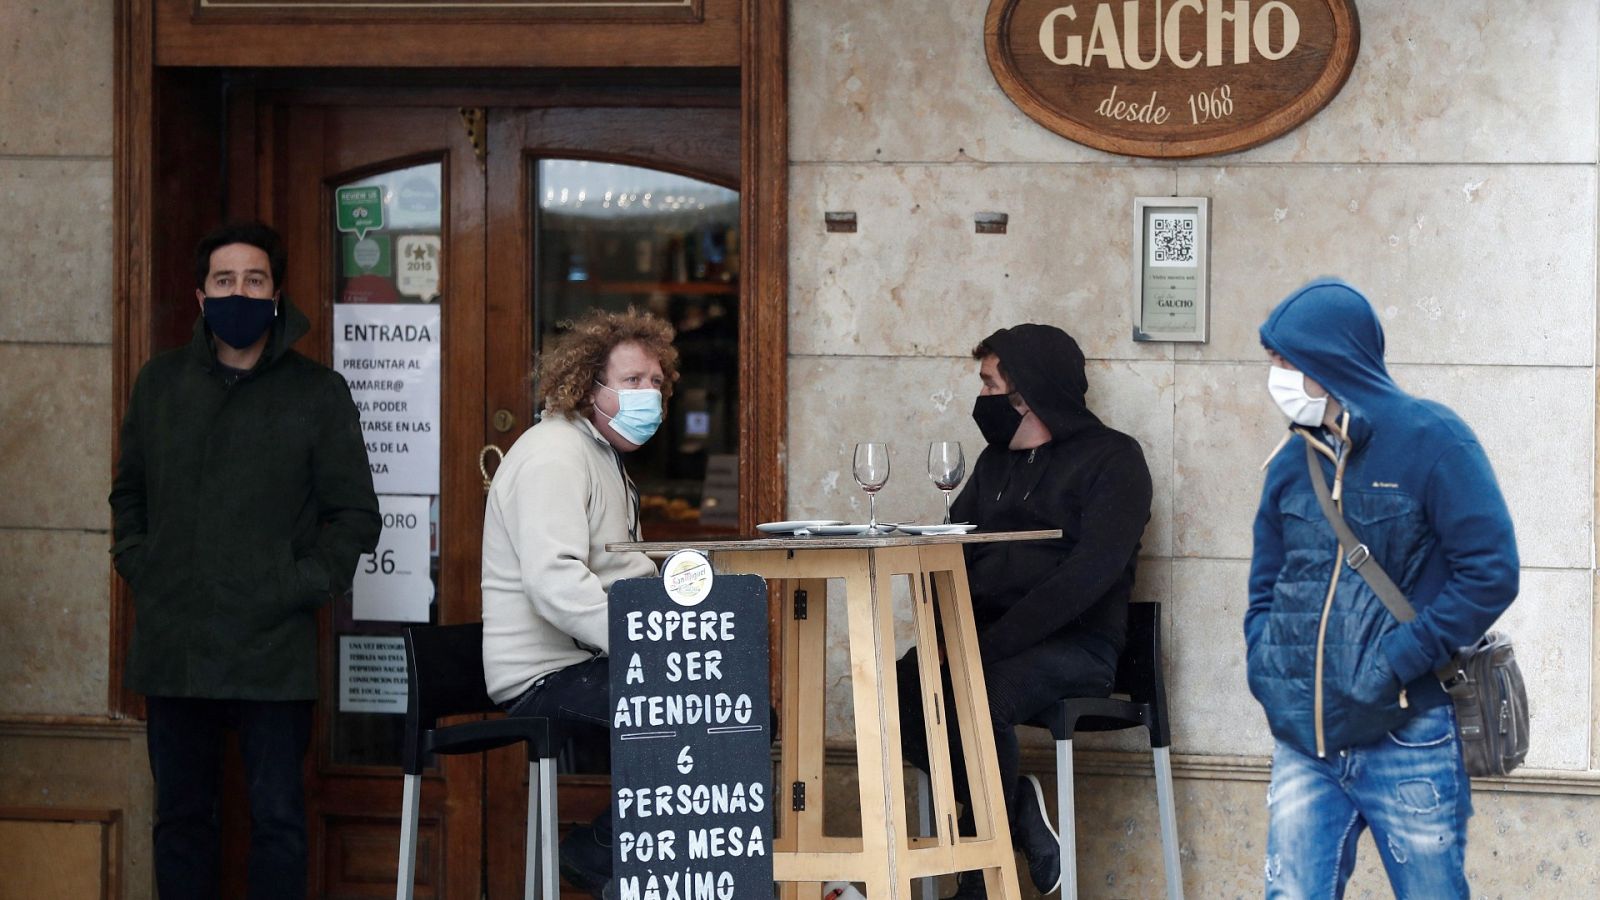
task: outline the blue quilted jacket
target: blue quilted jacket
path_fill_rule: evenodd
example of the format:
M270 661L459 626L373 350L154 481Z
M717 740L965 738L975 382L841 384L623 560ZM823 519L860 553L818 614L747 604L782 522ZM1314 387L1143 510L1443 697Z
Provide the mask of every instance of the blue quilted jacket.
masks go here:
M1433 672L1486 631L1517 595L1519 565L1512 523L1490 465L1473 432L1449 408L1402 392L1385 369L1382 326L1364 296L1342 281L1322 280L1307 285L1283 300L1260 329L1262 343L1326 388L1349 414L1346 441L1324 428L1294 429L1295 434L1269 464L1255 523L1248 609L1244 619L1249 687L1264 707L1273 735L1308 754L1326 755L1379 738L1423 710L1449 701ZM1305 454L1308 440L1352 530L1417 609L1417 619L1402 626L1360 576L1343 563L1334 531L1322 512L1310 482Z

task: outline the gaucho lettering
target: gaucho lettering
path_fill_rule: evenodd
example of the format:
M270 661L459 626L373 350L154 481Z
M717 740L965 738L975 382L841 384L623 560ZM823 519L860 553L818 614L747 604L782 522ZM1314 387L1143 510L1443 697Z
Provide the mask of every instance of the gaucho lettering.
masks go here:
M1141 3L1136 0L1123 1L1120 31L1112 2L1098 2L1088 34L1070 30L1080 19L1074 3L1055 8L1042 19L1039 32L1039 45L1046 58L1058 66L1094 66L1098 60L1109 69L1150 70L1165 56L1177 68L1249 64L1253 52L1268 61L1284 59L1299 43L1300 21L1294 10L1282 0L1269 0L1252 13L1250 0L1176 0L1162 13L1159 2L1148 19L1142 22ZM1181 50L1186 29L1201 26L1205 27L1205 48L1184 56ZM1150 57L1141 57L1141 29L1148 29L1154 42Z

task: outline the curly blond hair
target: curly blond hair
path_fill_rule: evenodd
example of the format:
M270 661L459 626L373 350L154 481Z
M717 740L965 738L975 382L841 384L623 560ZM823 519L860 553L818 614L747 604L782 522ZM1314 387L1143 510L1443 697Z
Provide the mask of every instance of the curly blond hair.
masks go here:
M538 367L539 388L547 410L554 412L587 414L592 406L590 395L595 383L602 380L612 350L623 343L635 343L659 361L664 374L663 400L670 398L674 382L678 379L678 350L671 344L676 334L668 322L630 306L626 312L616 313L597 309L572 322L569 329L556 340L551 348L539 356Z

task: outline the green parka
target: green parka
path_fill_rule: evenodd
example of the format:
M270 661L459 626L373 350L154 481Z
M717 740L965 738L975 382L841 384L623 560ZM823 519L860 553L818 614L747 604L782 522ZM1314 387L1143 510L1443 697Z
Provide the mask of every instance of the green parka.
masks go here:
M154 357L138 375L121 433L120 458L110 498L114 519L114 565L134 591L135 627L127 665L128 687L144 695L262 700L315 699L318 695L315 612L327 599L350 588L358 558L375 547L381 524L358 413L342 376L289 348L310 329L306 318L283 299L260 362L232 383L218 366L209 330L198 320L190 344Z

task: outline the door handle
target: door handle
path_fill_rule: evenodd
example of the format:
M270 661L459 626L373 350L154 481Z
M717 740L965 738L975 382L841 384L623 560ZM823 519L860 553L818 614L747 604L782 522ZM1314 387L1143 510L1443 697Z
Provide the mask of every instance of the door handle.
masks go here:
M478 465L483 481L483 490L486 496L491 488L492 477L488 468L488 460L491 454L496 458L496 471L503 460L505 454L499 447L493 444L486 444L481 448L478 459Z

